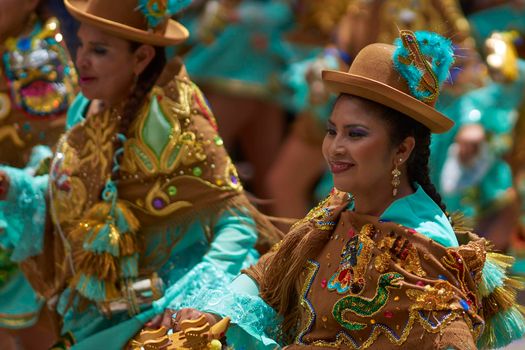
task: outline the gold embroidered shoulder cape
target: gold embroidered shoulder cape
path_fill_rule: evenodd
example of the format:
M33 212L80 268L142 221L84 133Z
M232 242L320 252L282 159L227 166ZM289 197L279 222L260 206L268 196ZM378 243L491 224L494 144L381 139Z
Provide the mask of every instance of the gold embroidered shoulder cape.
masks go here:
M115 150L119 118L116 110L108 110L89 116L76 125L63 136L51 166L49 192L52 221L45 235L43 254L23 262L23 268L37 291L48 298L60 293L65 287L70 286L86 298L104 302L119 296L123 281L130 277L146 276L156 271L169 259L171 251L192 222L200 220L211 241L213 234L213 223L226 211L236 214L246 213L254 219L259 235L258 248L263 252L281 236L278 232L247 200L236 171L218 135L216 122L201 92L190 80L179 62L171 62L150 94L127 133L121 149ZM107 190L107 182L115 164L113 158L121 152L119 173L116 183L118 198L115 208L102 200ZM144 247L149 246L152 233L167 231L174 228L178 231L178 238L158 243L153 256L144 256Z

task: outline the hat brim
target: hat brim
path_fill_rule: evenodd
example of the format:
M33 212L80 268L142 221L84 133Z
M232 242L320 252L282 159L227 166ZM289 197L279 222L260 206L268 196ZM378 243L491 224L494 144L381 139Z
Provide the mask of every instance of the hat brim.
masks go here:
M74 18L81 22L95 26L110 34L129 40L156 46L168 46L178 44L186 40L189 36L188 30L181 24L171 19L168 20L166 32L162 35L142 30L90 14L86 12L88 3L87 1L79 0L65 0L64 2L67 9Z
M378 81L361 76L339 71L329 70L322 71L322 78L329 89L337 93L344 93L361 97L384 105L405 114L429 128L432 133L443 133L449 130L454 125L453 121L432 107L407 94Z

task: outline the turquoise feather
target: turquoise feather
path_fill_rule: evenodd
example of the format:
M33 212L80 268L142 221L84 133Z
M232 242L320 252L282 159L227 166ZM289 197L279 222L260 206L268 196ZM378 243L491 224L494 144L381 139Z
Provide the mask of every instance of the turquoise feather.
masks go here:
M191 4L191 0L156 0L139 0L138 8L145 17L148 22L148 26L151 28L155 28L157 27L170 17L178 13L187 7ZM162 9L158 3L166 2L166 8Z
M450 40L436 33L424 31L419 31L414 33L422 55L426 58L437 80L440 87L449 76L449 71L454 61L454 55L453 46ZM403 43L402 38L395 39L394 45L397 47L393 55L394 67L406 81L410 91L413 96L420 100L424 100L430 96L430 92L425 90L420 89L424 72L414 64L406 64L406 60L410 58L410 53Z

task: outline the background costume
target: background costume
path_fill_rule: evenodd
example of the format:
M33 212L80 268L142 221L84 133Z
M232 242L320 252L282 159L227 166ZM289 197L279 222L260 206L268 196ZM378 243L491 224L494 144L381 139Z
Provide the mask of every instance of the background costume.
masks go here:
M64 129L66 112L76 93L76 73L63 43L58 21L53 18L43 21L33 14L24 35L8 38L0 47L0 164L12 166L31 176L37 171L41 160L51 154L49 147L54 146ZM0 249L0 327L11 328L25 328L35 324L44 300L36 296L16 264L19 260L12 257L12 250ZM6 236L6 222L0 219L0 236Z

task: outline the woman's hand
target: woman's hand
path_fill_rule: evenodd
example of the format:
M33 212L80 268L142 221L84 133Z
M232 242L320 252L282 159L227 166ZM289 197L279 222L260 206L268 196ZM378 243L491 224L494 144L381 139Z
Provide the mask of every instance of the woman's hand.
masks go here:
M10 184L9 178L5 172L1 171L0 172L0 201L4 200L7 198L7 194L9 190Z
M156 328L165 327L166 329L170 329L173 327L174 323L173 315L177 313L177 311L175 310L170 309L166 309L163 314L158 315L156 316L151 320L145 324L146 327L156 329Z
M218 322L219 318L215 315L209 313L205 313L198 310L189 308L185 308L178 311L174 321L174 325L173 330L176 331L181 331L180 325L182 321L189 320L195 320L199 318L204 315L206 319L210 326L212 326Z

